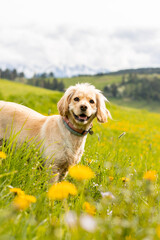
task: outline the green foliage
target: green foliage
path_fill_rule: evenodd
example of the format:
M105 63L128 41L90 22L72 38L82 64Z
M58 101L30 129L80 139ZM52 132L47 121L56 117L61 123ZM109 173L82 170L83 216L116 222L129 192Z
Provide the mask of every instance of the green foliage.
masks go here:
M15 80L17 78L24 78L24 73L22 72L18 73L16 69L10 70L11 69L6 69L4 70L0 69L0 78L3 78L11 80Z
M129 98L135 100L140 99L149 101L151 100L156 101L160 101L160 78L156 77L154 77L151 79L149 79L145 77L138 77L136 74L130 73L127 78L127 80L125 76L122 76L122 80L120 84L112 84L109 86L105 86L104 88L104 92L112 97L117 98L115 97L122 98Z
M52 90L64 91L64 85L63 81L59 81L55 78L47 78L47 77L44 73L39 79L38 77L29 79L26 82L27 84L40 87Z
M0 99L3 99L3 96L1 92L0 93Z

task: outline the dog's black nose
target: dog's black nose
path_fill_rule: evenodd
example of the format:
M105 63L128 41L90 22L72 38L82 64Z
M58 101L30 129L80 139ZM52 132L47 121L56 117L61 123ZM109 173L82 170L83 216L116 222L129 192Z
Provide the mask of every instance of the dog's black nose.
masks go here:
M81 111L86 111L87 110L87 106L85 105L81 105L80 107Z

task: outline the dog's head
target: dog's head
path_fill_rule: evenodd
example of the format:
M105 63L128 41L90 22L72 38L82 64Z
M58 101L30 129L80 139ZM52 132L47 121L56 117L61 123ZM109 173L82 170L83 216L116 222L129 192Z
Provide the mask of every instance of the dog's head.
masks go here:
M88 125L96 116L98 120L98 121L102 123L106 122L109 116L111 119L111 115L108 109L106 108L105 103L107 100L102 94L99 90L95 89L95 87L87 83L83 83L85 84L77 84L68 88L63 96L58 103L58 109L61 116L66 116L72 119L75 124L82 125Z

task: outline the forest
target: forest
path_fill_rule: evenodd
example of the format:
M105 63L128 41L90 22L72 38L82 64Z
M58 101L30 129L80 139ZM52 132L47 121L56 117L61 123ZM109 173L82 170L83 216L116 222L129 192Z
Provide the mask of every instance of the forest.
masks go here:
M128 76L124 75L123 74L122 79L120 83L117 83L119 84L114 83L110 85L106 85L103 90L107 95L116 98L129 98L134 100L141 99L147 100L160 101L160 78L157 77L157 76L150 78L146 76L141 76L134 73L130 73Z

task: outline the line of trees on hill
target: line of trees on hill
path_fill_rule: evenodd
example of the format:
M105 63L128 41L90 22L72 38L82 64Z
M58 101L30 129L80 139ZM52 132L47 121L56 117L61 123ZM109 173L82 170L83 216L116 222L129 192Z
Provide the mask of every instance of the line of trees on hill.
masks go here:
M29 85L37 86L40 87L52 90L64 91L64 87L65 87L63 82L62 81L58 81L55 77L46 78L39 77L35 78L28 79L28 81L27 81Z
M33 78L29 79L28 80L28 84L35 86L36 86L52 90L64 91L64 89L65 87L63 82L62 81L58 81L55 77L53 72L47 73L43 72L45 73L38 74L34 74Z
M101 73L95 74L98 76L111 75L115 75L130 74L160 74L160 68L139 68L137 69L125 69L113 72L103 73L99 72Z
M152 79L145 77L138 77L137 74L133 73L131 73L127 76L123 75L122 78L121 83L117 84L113 84L105 86L103 90L106 95L111 97L118 98L128 98L136 100L139 99L151 100L156 101L160 101L160 78L156 77L153 77Z
M64 91L64 84L62 81L58 81L54 76L54 73L52 72L48 73L50 74L45 73L39 74L34 74L34 76L30 79L25 78L25 74L22 72L19 73L16 69L11 70L7 68L7 69L4 70L0 69L0 78L8 79L9 80L14 81L18 81L23 82L27 84L44 88L52 90Z
M0 78L2 78L10 80L15 80L17 78L24 78L25 76L23 72L18 73L16 69L11 70L7 68L7 69L4 70L0 69Z

